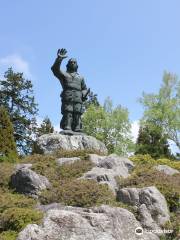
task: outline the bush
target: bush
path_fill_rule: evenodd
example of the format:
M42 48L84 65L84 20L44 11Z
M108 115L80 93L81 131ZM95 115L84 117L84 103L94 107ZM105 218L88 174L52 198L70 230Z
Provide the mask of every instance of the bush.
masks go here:
M125 179L119 179L119 186L120 188L127 187L148 187L154 185L158 188L160 192L164 195L167 201L170 211L176 211L180 206L179 200L180 192L180 175L178 175L170 176L146 166L142 166L135 169L131 176Z
M159 159L157 160L157 164L165 165L169 165L168 166L176 169L180 171L180 161L178 160L171 160L164 158L163 159Z
M162 159L156 159L156 160L153 158L148 154L143 155L141 154L137 154L139 155L135 155L131 157L130 156L130 160L139 165L140 164L146 164L146 165L148 164L152 166L159 165L166 165L170 167L174 168L178 170L180 170L180 161L176 160L172 160L164 158Z
M22 161L24 162L33 163L33 165L32 170L33 170L39 174L46 176L50 181L53 185L55 185L59 184L59 181L65 179L72 179L77 178L83 175L83 173L88 171L93 167L93 163L87 159L86 153L81 151L81 155L82 153L85 155L81 156L82 160L77 161L71 164L63 164L62 166L58 166L58 165L55 160L55 157L51 155L38 155L38 154L27 157ZM77 152L73 153L76 155ZM66 154L68 153L70 152L66 152ZM78 153L80 153L79 150Z
M148 154L142 155L143 154L138 154L136 155L135 155L131 157L130 156L130 160L137 164L149 164L154 165L156 163L154 159Z
M92 180L75 180L71 181L66 181L60 185L59 186L59 187L54 189L50 191L43 192L40 198L41 203L46 204L55 202L59 202L68 205L80 207L86 207L95 206L101 204L107 204L111 203L114 199L115 198L113 194L109 189L107 185L102 184L98 184L98 183Z
M170 221L166 224L165 228L168 229L172 229L173 231L172 233L167 235L166 238L166 240L179 240L180 238L180 214L173 214L175 213L171 214L171 216Z
M53 156L49 155L43 155L35 154L30 156L29 156L22 160L23 163L32 163L33 165L32 170L38 173L39 174L46 176L49 180L50 182L53 181L58 181L56 171L57 165Z
M20 231L28 224L31 223L39 223L42 218L43 213L36 211L38 210L34 210L26 208L10 208L6 210L1 214L1 226L3 231L5 231L10 230L19 232Z
M84 173L92 169L93 165L94 166L92 162L88 160L80 160L70 164L64 164L57 169L58 175L60 180L67 179L74 179L82 176L83 174Z
M19 194L12 194L14 193L0 191L0 213L1 213L10 208L18 207L19 208L24 208L33 207L36 203L36 201L34 199L26 197L26 196Z
M0 240L16 240L18 233L14 231L3 231L0 235Z
M7 189L9 187L9 183L10 177L12 174L14 169L14 165L7 162L1 162L0 165L0 188L3 189Z
M95 154L101 155L103 154L97 151L91 150L70 150L72 151L68 150L56 150L53 154L54 157L57 158L61 158L65 157L63 158L74 157L78 157L82 158L82 159L87 157L89 153L90 154L92 153Z

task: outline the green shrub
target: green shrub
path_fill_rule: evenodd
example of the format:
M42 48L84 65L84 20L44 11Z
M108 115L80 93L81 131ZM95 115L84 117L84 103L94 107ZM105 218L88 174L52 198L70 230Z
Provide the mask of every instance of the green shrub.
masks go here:
M3 231L0 235L0 240L16 240L18 233L14 231Z
M169 229L174 231L170 234L167 234L165 238L164 239L165 240L179 240L180 238L180 214L177 213L177 214L172 213L170 219L170 221L166 223L165 228L165 229ZM163 240L163 237L162 239Z
M9 187L9 183L10 177L12 174L14 169L14 165L10 163L6 162L1 162L0 165L0 188L5 189L7 189Z
M20 208L24 208L33 207L36 203L35 199L29 198L21 194L19 194L7 192L0 191L0 213L4 212L7 209L16 207Z
M87 159L87 157L85 154L82 158L82 160L76 161L74 163L70 164L63 164L62 166L58 166L58 165L55 160L55 157L51 155L42 155L34 154L36 155L29 156L24 159L23 162L32 163L33 163L33 165L32 170L33 170L39 174L46 176L50 181L53 185L55 185L59 184L59 181L63 179L72 179L77 178L83 175L83 173L87 172L88 171L93 167L93 163Z
M134 162L134 163L139 165L143 164L147 165L148 164L152 166L159 165L166 165L170 167L174 168L178 170L180 170L180 161L176 160L171 160L166 158L160 159L156 159L156 160L152 158L149 154L141 155L143 154L137 154L139 155L135 155L131 157L130 156L130 160Z
M89 154L91 153L101 155L103 154L97 151L91 150L56 150L53 154L56 158L60 158L77 157L86 158L88 155Z
M143 154L139 154L135 155L131 157L130 156L130 160L137 164L149 164L154 165L156 163L155 159L153 159L149 154L141 155Z
M33 154L35 155L28 156L23 159L22 158L22 163L32 163L33 165L32 170L33 170L39 174L40 174L47 177L48 178L50 182L59 180L57 178L56 170L57 166L55 159L52 155L45 155Z
M158 171L144 165L135 169L131 176L125 179L120 178L118 182L119 182L119 186L120 188L125 187L148 187L154 185L158 188L160 192L164 195L167 201L170 211L176 211L180 206L179 202L180 190L180 175L178 175L170 176Z
M42 213L36 210L34 210L26 208L10 208L6 210L1 214L1 222L2 230L5 231L10 230L19 232L20 231L28 224L31 223L39 223L42 218Z
M168 166L176 169L180 171L180 161L178 160L172 160L164 158L162 159L158 159L156 162L156 164L164 165L168 165Z
M59 202L68 205L82 207L88 207L97 205L102 204L108 204L112 202L115 198L113 194L109 189L107 185L102 184L98 184L98 183L92 180L73 180L71 181L66 181L61 183L58 188L54 188L54 189L50 191L46 191L41 195L40 200L43 204L46 204L54 202Z
M58 175L60 180L67 179L74 179L82 176L83 174L84 173L92 169L94 165L93 164L91 161L87 160L80 160L75 162L71 164L64 164L57 169Z

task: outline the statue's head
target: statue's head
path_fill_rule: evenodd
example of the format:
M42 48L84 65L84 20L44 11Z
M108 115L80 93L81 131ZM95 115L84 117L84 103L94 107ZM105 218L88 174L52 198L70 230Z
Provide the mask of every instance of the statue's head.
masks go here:
M69 60L66 66L67 68L67 72L77 72L78 67L77 62L77 60L73 58L69 59Z

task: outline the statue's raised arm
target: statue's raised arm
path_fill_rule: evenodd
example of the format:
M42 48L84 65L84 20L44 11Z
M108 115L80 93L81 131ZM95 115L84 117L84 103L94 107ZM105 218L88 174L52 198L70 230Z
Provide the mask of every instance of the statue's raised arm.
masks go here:
M63 48L62 49L58 49L57 56L57 58L56 58L54 63L51 68L51 69L53 73L60 81L63 86L63 82L65 79L67 74L65 73L67 72L62 71L60 67L61 63L63 59L67 58L67 50Z

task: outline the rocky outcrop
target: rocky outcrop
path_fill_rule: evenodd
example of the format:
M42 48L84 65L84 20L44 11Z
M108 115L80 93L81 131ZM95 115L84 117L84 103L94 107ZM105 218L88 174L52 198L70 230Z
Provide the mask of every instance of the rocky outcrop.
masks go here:
M120 189L117 193L117 200L118 200L126 204L129 204L137 207L140 215L140 220L143 226L147 228L154 229L155 226L160 227L164 226L166 222L170 219L167 203L163 195L158 191L156 187L152 186L151 187L139 188L126 188Z
M39 152L46 154L52 153L57 150L71 150L69 151L78 150L88 150L98 152L105 155L108 153L107 149L103 143L95 138L94 137L81 134L82 135L67 135L55 133L49 133L51 134L46 134L39 137L36 143L36 148L37 148Z
M180 173L179 172L179 171L166 165L159 165L154 167L155 169L168 175L172 175Z
M116 177L121 177L125 178L129 176L129 172L133 169L134 165L129 159L122 157L117 156L116 154L112 154L108 156L101 156L94 154L90 154L89 157L90 161L92 161L95 165L95 167L91 169L91 170L84 174L82 178L95 180L100 183L103 184L108 184L111 190L115 193L117 189Z
M62 158L56 159L56 163L60 166L64 164L72 164L77 161L80 161L82 159L78 157L72 157L70 158Z
M135 233L135 229L140 228L141 230L141 226L132 213L125 209L107 206L103 205L103 206L91 208L91 209L84 208L66 207L60 207L57 209L48 209L46 213L42 225L31 224L26 227L23 231L19 233L17 240L57 240L61 239L66 240L139 240L137 239L146 240L157 240L159 239L155 234L143 232L145 233L140 236Z
M43 190L50 187L50 184L47 178L43 176L38 174L30 169L32 166L32 164L18 164L15 171L11 177L10 183L11 187L15 188L16 191L27 195L35 197Z

